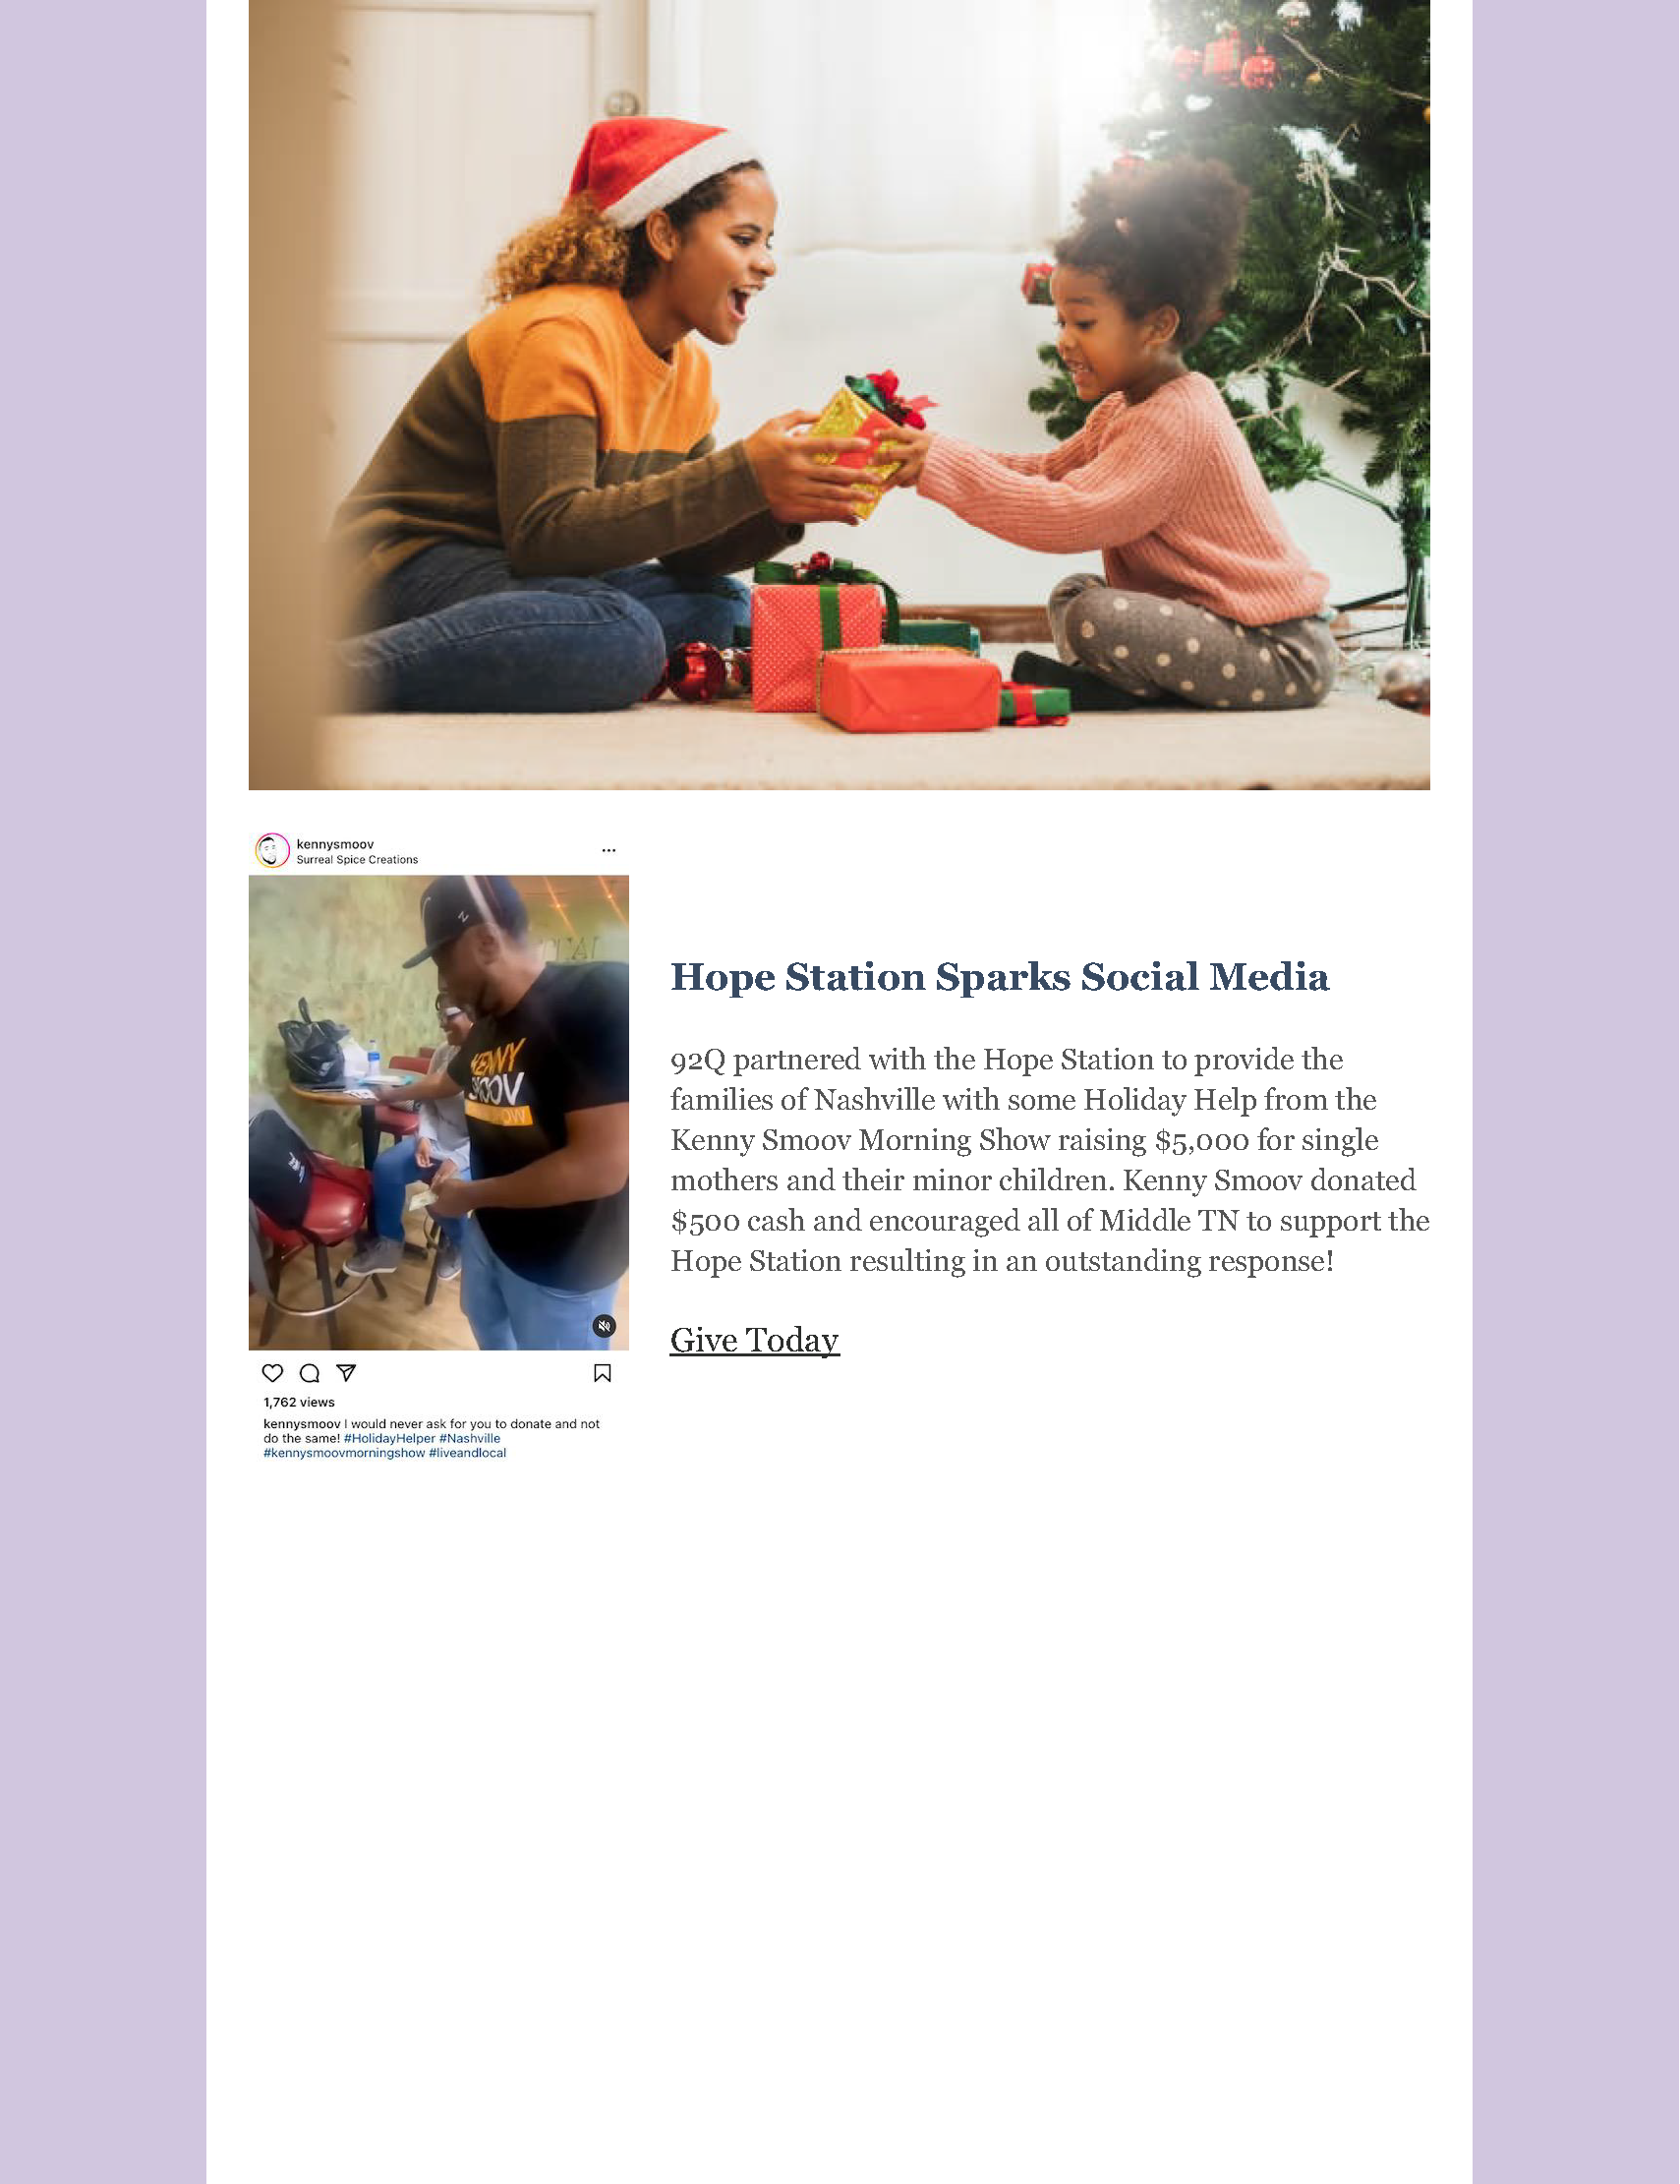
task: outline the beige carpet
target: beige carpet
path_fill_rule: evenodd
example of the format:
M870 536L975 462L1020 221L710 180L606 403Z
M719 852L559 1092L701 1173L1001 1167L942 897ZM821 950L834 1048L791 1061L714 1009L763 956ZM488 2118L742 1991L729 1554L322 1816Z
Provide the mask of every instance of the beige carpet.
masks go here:
M1355 688L1339 688L1320 709L1242 717L1178 711L1075 715L1066 726L937 734L851 735L811 715L754 714L745 703L687 707L670 698L613 714L536 716L363 716L332 718L320 724L317 785L335 788L799 789L1032 788L1217 789L1426 788L1429 784L1428 721Z

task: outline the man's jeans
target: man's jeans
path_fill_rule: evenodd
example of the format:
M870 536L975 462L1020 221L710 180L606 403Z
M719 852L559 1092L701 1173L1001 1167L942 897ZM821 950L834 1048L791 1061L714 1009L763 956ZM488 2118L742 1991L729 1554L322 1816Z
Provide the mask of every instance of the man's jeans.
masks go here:
M403 1211L407 1187L418 1180L430 1184L437 1167L421 1168L418 1157L418 1137L410 1136L383 1150L377 1158L373 1173L373 1205L375 1234L382 1238L401 1240L403 1234ZM438 1219L437 1224L446 1237L458 1247L461 1243L462 1218ZM464 1178L468 1173L466 1162L457 1161L457 1174Z
M477 713L557 713L621 709L646 698L662 674L671 650L691 640L726 647L749 615L749 593L734 577L679 578L653 562L592 578L517 577L499 548L440 543L402 562L383 582L370 611L380 625L338 646L349 709L362 712Z
M468 1220L462 1249L463 1306L480 1350L608 1350L609 1338L595 1335L591 1323L598 1315L610 1312L619 1283L589 1293L571 1293L544 1287L515 1273L498 1258L484 1236L478 1219Z

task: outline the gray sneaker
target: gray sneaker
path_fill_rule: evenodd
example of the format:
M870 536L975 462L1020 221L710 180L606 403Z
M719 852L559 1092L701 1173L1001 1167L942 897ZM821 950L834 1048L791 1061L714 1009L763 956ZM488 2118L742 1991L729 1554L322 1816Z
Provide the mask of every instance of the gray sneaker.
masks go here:
M445 1240L438 1248L437 1271L438 1279L444 1283L458 1279L461 1269L459 1249L452 1243Z
M402 1264L403 1246L401 1240L377 1237L359 1248L346 1263L345 1272L354 1278L392 1272Z

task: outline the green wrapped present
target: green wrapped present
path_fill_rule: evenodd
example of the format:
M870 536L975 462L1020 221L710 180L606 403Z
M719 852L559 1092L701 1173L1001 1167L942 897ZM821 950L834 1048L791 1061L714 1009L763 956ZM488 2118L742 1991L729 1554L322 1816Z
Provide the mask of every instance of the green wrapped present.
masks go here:
M974 625L956 619L919 618L901 620L899 627L899 641L907 645L952 647L979 656L981 643L979 630Z
M1060 724L1065 722L1071 711L1071 690L1064 688L1035 686L1017 682L1005 682L1000 697L1000 725Z

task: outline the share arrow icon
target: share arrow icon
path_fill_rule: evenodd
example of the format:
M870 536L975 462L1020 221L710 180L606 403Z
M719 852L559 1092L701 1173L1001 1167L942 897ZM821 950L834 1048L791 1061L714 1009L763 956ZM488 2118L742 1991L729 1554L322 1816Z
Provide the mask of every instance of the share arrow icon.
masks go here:
M346 1363L340 1362L337 1367L344 1381L347 1382L356 1369L355 1362Z

